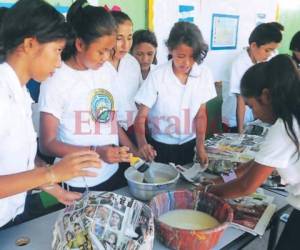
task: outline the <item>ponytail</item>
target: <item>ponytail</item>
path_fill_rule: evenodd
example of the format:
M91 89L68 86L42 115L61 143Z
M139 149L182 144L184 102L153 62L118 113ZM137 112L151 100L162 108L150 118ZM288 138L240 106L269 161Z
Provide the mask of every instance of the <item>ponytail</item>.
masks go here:
M116 26L114 20L112 16L105 8L101 7L96 7L91 5L85 0L76 0L71 6L67 14L67 23L72 27L73 31L73 37L67 45L63 52L62 56L63 60L68 60L70 57L75 55L77 51L76 50L75 42L76 38L80 38L84 42L87 47L95 40L103 36L108 35L113 35L116 31Z

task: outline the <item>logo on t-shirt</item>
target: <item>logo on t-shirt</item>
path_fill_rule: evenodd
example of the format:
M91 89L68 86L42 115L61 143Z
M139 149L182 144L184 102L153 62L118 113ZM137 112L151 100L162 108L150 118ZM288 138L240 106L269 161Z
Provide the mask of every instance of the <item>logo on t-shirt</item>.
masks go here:
M112 94L108 91L104 89L94 89L91 95L91 115L94 121L101 123L106 123L113 119L114 111L115 113L114 106L114 100Z

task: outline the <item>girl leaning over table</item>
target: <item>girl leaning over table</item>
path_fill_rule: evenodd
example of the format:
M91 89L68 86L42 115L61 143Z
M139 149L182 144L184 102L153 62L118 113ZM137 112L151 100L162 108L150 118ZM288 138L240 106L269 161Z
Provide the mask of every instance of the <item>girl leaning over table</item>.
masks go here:
M83 151L92 148L102 157L102 168L97 170L97 178L77 178L67 181L65 186L73 191L84 192L87 185L91 190L102 191L109 191L117 189L126 185L126 181L123 175L123 169L119 166L119 162L129 162L130 156L129 149L136 154L136 150L124 132L117 124L115 110L117 110L115 94L112 84L115 78L115 73L107 61L116 42L116 25L110 12L103 8L89 5L86 0L77 0L71 6L67 15L67 21L74 29L76 37L63 52L63 58L62 67L57 70L54 75L43 84L40 91L39 108L41 113L40 140L41 151L46 154L57 157L57 160L69 153ZM119 148L119 142L124 146Z
M187 164L193 161L195 145L197 150L197 154L202 164L206 164L208 160L204 144L207 120L206 109L206 102L215 97L216 93L211 72L207 67L202 64L207 52L207 46L204 41L201 32L195 24L184 22L178 22L172 28L166 44L168 48L170 56L170 60L166 63L157 67L148 77L139 90L135 98L136 103L139 105L139 109L134 126L139 149L145 159L166 163L172 162L176 164ZM150 138L146 139L146 122L150 130Z
M100 167L99 155L87 150L66 156L62 161L52 166L35 168L36 142L36 137L31 118L31 108L32 100L26 90L26 83L31 79L42 81L49 77L61 63L61 54L71 30L66 23L63 16L50 5L41 0L20 0L7 11L2 21L0 40L0 53L3 60L0 65L0 155L0 229L22 222L27 219L23 212L26 198L26 191L38 187L43 189L56 197L62 203L69 204L82 195L65 191L56 183L78 176L95 176L95 174L85 169L89 166Z
M277 250L285 249L294 250L299 249L300 243L300 239L297 233L300 225L300 155L299 143L300 131L299 127L300 123L300 77L295 64L289 56L285 55L278 55L268 62L260 63L253 66L243 75L241 82L241 93L245 102L252 110L255 116L264 122L272 124L262 145L254 160L242 165L237 171L238 178L226 183L206 186L205 190L223 198L234 198L252 194L265 181L275 168L281 177L287 184L287 190L289 194L287 198L288 203L294 208L287 223L276 247Z

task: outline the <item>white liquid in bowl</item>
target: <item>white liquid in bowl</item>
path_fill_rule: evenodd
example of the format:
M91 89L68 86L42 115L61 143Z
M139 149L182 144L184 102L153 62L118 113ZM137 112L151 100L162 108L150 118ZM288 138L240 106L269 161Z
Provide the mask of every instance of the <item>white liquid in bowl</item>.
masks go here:
M162 177L154 177L152 181L152 182L157 184L164 183L170 180L170 178Z
M172 227L181 229L194 230L200 230L217 227L220 223L213 217L203 212L198 211L189 209L180 209L176 210L173 210L159 216L158 220Z

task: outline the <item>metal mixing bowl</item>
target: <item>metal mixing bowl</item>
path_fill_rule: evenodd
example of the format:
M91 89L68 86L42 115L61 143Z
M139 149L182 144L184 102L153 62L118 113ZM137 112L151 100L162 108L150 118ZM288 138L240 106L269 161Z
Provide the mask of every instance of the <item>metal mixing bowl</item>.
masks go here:
M125 172L125 177L127 180L130 192L135 198L146 201L149 200L158 193L169 190L174 188L180 176L178 172L173 166L161 163L153 162L150 165L149 171L151 171L151 176L155 179L156 177L161 180L161 178L166 179L166 181L157 183L147 183L141 182L141 175L134 167L129 167Z

